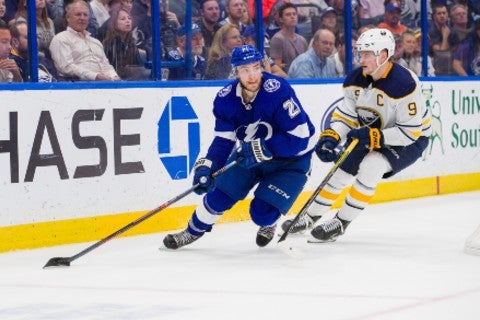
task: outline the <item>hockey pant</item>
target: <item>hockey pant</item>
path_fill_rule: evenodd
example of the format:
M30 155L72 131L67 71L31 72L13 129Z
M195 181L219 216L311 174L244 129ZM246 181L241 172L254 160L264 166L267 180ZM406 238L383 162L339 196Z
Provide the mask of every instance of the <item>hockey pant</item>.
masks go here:
M384 178L390 177L414 163L422 154L428 144L428 138L424 137L420 137L416 142L408 146L404 146L398 147L388 146L377 151L370 151L363 149L355 149L344 162L331 178L325 187L319 194L308 210L308 215L315 216L321 215L330 209L331 206L340 195L344 188L351 185L345 200L338 213L338 217L344 220L350 221L354 220L369 203L375 193L378 183Z
M199 235L210 229L225 211L229 209L236 203L246 197L255 186L254 196L250 206L250 215L253 222L259 226L269 226L275 224L282 214L286 213L291 207L306 183L307 177L310 171L311 159L311 153L293 161L277 160L275 159L261 164L251 169L247 169L237 166L231 168L215 179L215 189L204 196L203 205L198 206L189 223L189 231L193 234Z

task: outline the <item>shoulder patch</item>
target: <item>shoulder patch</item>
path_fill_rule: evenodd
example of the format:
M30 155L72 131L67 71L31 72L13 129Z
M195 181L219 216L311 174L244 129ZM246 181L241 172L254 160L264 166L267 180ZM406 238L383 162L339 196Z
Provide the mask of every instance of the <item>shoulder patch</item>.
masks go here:
M231 92L232 88L232 84L229 84L229 85L223 88L218 92L218 96L220 97L224 97L228 95Z
M277 91L280 88L281 84L277 79L273 79L271 78L265 81L263 86L265 91L269 92L270 93Z

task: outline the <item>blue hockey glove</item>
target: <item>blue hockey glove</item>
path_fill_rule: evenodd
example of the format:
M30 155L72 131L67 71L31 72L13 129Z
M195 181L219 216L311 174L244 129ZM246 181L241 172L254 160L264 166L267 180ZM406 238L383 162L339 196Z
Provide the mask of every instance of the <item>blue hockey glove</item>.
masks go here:
M255 166L264 161L272 160L272 153L268 149L265 144L264 140L260 139L255 139L248 142L243 142L239 149L237 151L237 157L238 165L245 168L249 169Z
M198 187L194 189L194 192L199 195L206 193L213 189L214 185L214 180L212 176L212 161L205 158L201 158L195 163L194 168L194 172L193 185L198 184Z
M329 128L322 132L319 139L318 143L317 143L315 151L320 160L324 162L330 162L335 161L338 157L337 152L336 154L335 149L338 145L340 141L340 137L335 130Z
M371 150L378 149L384 147L384 141L382 131L376 128L363 127L359 129L352 129L347 135L348 138L357 139L359 140L358 146Z

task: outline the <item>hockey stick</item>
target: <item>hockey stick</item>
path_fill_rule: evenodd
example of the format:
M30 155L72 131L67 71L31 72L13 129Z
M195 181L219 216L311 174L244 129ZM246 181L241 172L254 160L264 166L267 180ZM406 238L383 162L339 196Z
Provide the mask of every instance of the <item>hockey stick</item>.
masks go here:
M350 143L344 150L339 157L324 179L316 189L307 201L303 206L300 211L293 220L289 227L284 232L276 243L282 243L287 237L291 229L297 222L300 218L306 214L307 210L314 201L317 196L325 186L336 171L343 162L351 152L355 148L358 143L358 139L353 139ZM289 250L293 250L292 248L288 248Z
M201 183L197 183L190 188L186 190L180 194L176 196L139 218L118 230L106 237L93 244L82 251L70 257L56 257L52 258L47 262L43 268L51 267L64 266L70 266L71 262L81 257L112 239L123 233L144 221L166 208L173 204L182 199L194 191ZM215 178L221 174L237 164L237 160L231 162L217 171L212 174L212 177Z

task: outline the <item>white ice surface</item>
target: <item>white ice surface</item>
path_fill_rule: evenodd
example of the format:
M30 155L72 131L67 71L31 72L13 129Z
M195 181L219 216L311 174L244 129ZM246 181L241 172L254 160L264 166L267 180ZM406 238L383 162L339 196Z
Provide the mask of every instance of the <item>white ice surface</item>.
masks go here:
M162 244L163 234L114 239L72 262L71 267L41 268L52 256L70 257L94 243L88 243L0 254L0 319L46 319L50 320L131 319L222 319L286 319L351 320L355 319L480 320L480 257L463 254L464 239L480 224L480 192L465 193L394 202L370 206L334 244L307 244L307 236L289 236L286 241L304 254L303 259L293 259L281 251L276 244L260 249L253 243L257 229L251 222L217 225L213 231L191 245L176 251L167 251Z

